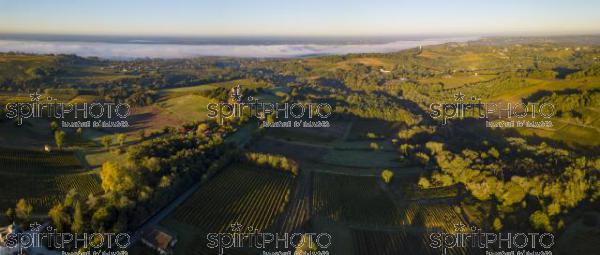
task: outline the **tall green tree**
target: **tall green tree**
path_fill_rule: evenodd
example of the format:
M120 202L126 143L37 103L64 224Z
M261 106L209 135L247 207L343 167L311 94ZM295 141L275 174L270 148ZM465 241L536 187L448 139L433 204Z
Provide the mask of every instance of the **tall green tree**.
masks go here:
M16 218L17 218L25 222L27 222L30 220L32 212L33 212L33 206L30 204L24 199L21 199L17 202L15 210Z
M130 190L135 187L133 175L132 177L132 171L128 171L122 167L120 167L113 163L108 161L104 163L100 172L100 176L102 181L102 185L103 189L107 192L125 192Z
M13 208L8 208L5 212L4 214L7 220L11 222L13 222L15 219L15 213Z
M107 135L107 136L102 137L101 142L107 151L109 149L112 143L112 139L111 137Z
M117 138L117 141L120 147L124 147L123 146L126 139L126 135L124 134L118 134L116 138Z
M386 184L390 183L393 176L394 176L394 172L388 169L386 169L381 172L381 176L384 181Z
M58 149L62 149L65 140L66 134L65 132L61 130L56 130L54 134L55 142L58 148Z
M62 232L65 231L68 225L71 222L70 217L65 208L62 204L57 204L49 210L48 215L51 221L53 226L57 229L58 232Z
M84 231L85 223L81 204L78 200L75 204L74 212L73 217L73 224L72 222L71 230L75 233L83 233Z

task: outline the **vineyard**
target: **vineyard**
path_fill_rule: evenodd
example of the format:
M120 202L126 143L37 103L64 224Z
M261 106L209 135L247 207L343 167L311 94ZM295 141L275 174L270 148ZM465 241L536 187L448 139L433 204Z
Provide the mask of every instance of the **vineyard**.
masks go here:
M183 204L174 211L166 220L160 223L170 229L174 230L181 236L192 236L187 244L184 237L176 249L181 249L187 254L205 254L204 247L197 243L204 243L206 237L205 233L223 233L230 232L232 224L239 223L244 230L251 228L263 231L270 229L280 213L284 210L294 178L289 174L263 170L258 171L249 167L240 165L233 165L226 169L198 191Z
M406 254L443 254L441 248L435 249L430 246L430 242L428 232L424 232L411 228L403 228L395 232L386 231L352 230L352 236L353 242L355 246L356 254L360 255L371 254L387 255ZM473 254L473 251L458 247L448 249L446 254L456 255L469 254Z
M84 171L78 159L74 156L72 152L58 151L47 152L11 149L0 149L0 173L39 174L58 174L71 173L80 171Z
M403 210L403 225L410 226L419 226L428 230L429 231L443 231L449 233L455 233L455 225L458 224L468 225L462 216L455 210L453 206L445 203L430 203L426 200L409 203Z
M26 198L33 206L35 211L44 212L55 204L56 202L61 201L65 194L71 189L76 189L81 195L86 196L91 193L96 193L101 191L100 181L95 173L82 173L84 174L61 175L32 176L14 175L0 174L0 186L3 187L0 197L0 207L4 209L15 205L16 201L20 198Z
M312 184L311 172L301 171L293 191L290 196L289 203L285 212L280 218L281 222L276 226L279 226L278 232L280 233L301 232L302 230L306 230L307 224L310 220L310 204Z
M410 197L416 193L405 193L403 197L395 197L391 190L398 187L387 186L379 181L380 177L376 176L353 176L349 175L320 173L314 172L314 186L312 214L326 218L335 223L350 226L355 254L440 254L440 252L429 247L429 234L435 232L456 233L455 225L469 226L458 207L454 207L442 194L453 193L455 189L447 189L432 191L430 195L423 192L420 196ZM450 254L466 254L466 250L456 248L447 252Z
M393 232L381 231L357 230L352 230L352 237L355 248L358 255L369 254L391 255L400 254L436 254L429 248L425 242L424 235L415 231L410 231L406 229Z
M100 181L98 177L95 173L85 172L78 159L70 152L51 152L47 153L43 152L21 150L5 149L0 149L0 186L3 190L0 194L0 209L5 210L6 208L13 207L18 199L24 198L33 205L35 212L45 212L57 202L61 200L68 191L75 188L81 195L86 196L91 193L96 193L101 191Z
M313 209L313 215L320 215L337 222L342 222L350 224L363 224L387 226L400 224L402 218L400 212L388 195L382 190L377 181L377 177L361 177L331 174L315 173L314 178Z

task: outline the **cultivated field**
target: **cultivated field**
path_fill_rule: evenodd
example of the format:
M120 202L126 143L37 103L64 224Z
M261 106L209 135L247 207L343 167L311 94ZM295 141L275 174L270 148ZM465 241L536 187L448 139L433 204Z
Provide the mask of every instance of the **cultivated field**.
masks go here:
M0 179L2 190L0 194L0 206L3 210L10 207L13 207L18 199L24 198L32 204L35 212L39 212L44 213L57 202L62 201L63 197L69 190L74 189L86 198L88 194L101 191L99 179L95 172L87 172L72 152L53 152L47 153L43 152L11 149L0 149Z
M244 230L250 228L265 231L271 228L273 224L286 205L293 179L291 175L275 172L271 170L251 168L240 165L232 165L195 193L191 198L178 208L165 220L160 224L180 235L181 240L176 249L185 254L206 254L204 244L206 240L206 233L226 233L232 231L231 225L238 223L242 225Z

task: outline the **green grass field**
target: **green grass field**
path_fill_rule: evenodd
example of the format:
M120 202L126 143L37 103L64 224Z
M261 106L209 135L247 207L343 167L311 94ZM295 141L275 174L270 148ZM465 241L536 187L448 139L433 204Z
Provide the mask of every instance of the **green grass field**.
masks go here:
M167 114L171 115L184 122L188 122L201 121L207 119L208 110L207 108L208 104L214 101L204 96L200 95L201 92L211 90L218 88L231 88L239 84L246 88L263 88L269 86L265 83L252 81L248 79L241 79L232 81L205 84L196 86L178 88L166 89L160 91L161 98L157 105ZM257 98L267 101L278 101L278 98L270 94L266 93L258 96Z
M176 97L170 97L167 99L158 103L158 104L165 112L174 116L182 121L187 122L201 121L207 119L208 110L207 108L208 104L212 102L210 99L199 95L192 94L189 94Z
M174 88L161 90L161 94L171 96L176 95L180 95L197 93L218 88L225 88L229 89L235 86L240 85L244 88L259 88L263 87L263 88L268 86L268 84L261 82L256 82L249 79L241 79L237 80L222 82L211 83L194 86L188 87Z

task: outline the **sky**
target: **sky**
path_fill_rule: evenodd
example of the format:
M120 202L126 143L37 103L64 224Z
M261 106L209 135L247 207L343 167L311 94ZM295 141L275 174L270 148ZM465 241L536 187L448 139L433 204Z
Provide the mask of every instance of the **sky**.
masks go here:
M212 0L208 1L164 0L84 0L80 1L60 0L0 0L0 33L35 33L54 34L188 36L357 36L392 35L549 35L572 34L600 34L600 1L579 0L559 1L512 0L494 1L446 1L362 0L307 0L303 1L273 0Z

